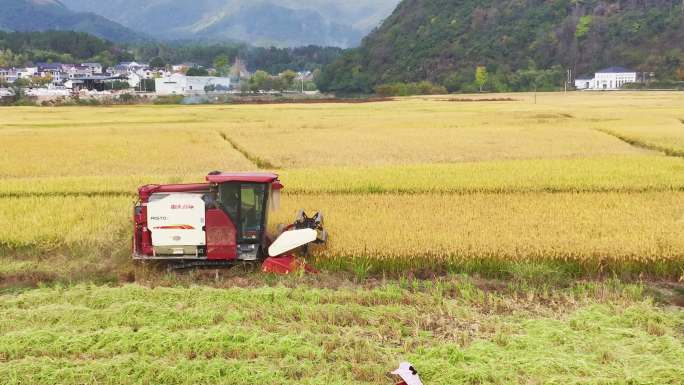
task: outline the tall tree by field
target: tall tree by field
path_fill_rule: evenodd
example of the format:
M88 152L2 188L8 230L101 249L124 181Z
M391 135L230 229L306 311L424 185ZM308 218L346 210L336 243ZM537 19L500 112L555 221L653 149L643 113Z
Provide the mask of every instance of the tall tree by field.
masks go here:
M475 80L476 83L479 88L479 92L482 92L485 85L487 84L488 80L488 73L486 67L482 66L478 66L476 69Z

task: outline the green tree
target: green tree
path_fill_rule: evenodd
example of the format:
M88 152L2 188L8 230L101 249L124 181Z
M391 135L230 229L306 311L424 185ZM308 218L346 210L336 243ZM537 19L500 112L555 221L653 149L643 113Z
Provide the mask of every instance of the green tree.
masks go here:
M10 49L4 50L0 49L0 67L9 67L14 66L16 65L14 59L15 57L13 53Z
M587 36L591 26L593 19L593 15L585 15L580 18L577 24L575 32L575 37L578 39L582 39Z
M213 65L216 70L220 76L224 76L227 75L230 71L230 59L227 55L223 54L215 57L213 61Z
M115 65L117 60L116 59L114 55L109 51L104 50L95 56L94 56L90 59L87 61L100 63L103 67L103 71L107 68Z
M198 68L194 67L196 68L191 68L187 70L186 76L209 76L209 75L208 71L204 68Z
M297 73L293 71L288 69L281 73L280 77L283 81L284 83L284 87L287 89L291 88L297 75Z
M256 92L260 90L265 90L268 82L271 76L266 72L262 70L257 70L249 80L250 89L252 92Z
M288 88L285 79L282 77L270 77L270 82L269 89L272 90L278 91L282 91Z
M483 92L483 87L487 84L489 75L488 74L486 67L482 66L479 66L476 68L475 81L479 89L479 92Z
M32 77L31 82L35 85L39 87L43 87L49 84L53 81L53 76L49 74L44 77L36 76Z
M31 80L27 78L20 78L16 80L15 80L13 84L14 87L20 89L26 88L31 86L32 84Z
M166 64L162 58L158 56L157 56L150 61L150 67L155 69L164 68L165 68Z

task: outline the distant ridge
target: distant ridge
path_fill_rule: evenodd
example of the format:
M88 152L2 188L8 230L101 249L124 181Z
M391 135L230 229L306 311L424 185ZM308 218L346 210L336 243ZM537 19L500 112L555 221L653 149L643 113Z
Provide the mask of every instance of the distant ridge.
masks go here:
M0 30L23 32L56 30L86 32L105 39L117 42L126 42L143 40L142 36L130 29L96 14L85 12L74 12L67 8L61 1L55 0L0 0Z
M309 45L347 47L358 46L364 36L390 14L400 0L192 0L63 0L64 4L74 10L93 12L161 40L242 41L253 45L286 47Z

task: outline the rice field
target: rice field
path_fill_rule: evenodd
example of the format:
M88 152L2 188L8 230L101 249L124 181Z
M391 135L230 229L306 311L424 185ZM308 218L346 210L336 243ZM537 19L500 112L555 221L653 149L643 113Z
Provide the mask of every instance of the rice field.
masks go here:
M63 258L70 268L86 260L103 269L128 270L132 265L126 259L130 209L137 186L150 183L200 182L209 170L277 170L286 186L283 209L273 217L286 223L299 207L324 211L332 239L327 249L316 251L317 262L330 268L354 269L354 260L371 270L442 269L479 261L503 265L512 261L560 261L580 265L580 270L643 271L676 278L684 274L684 159L676 154L683 148L682 95L675 93L622 93L618 94L538 94L536 105L531 94L510 95L511 102L464 102L445 97L425 97L364 104L84 107L0 109L0 259L24 261L20 264L8 263L5 274L19 274L22 266L42 266L42 261ZM119 255L115 262L97 263L99 257Z
M404 359L418 367L425 384L680 384L684 374L684 291L678 283L684 276L684 93L544 93L502 95L514 101L485 102L478 96L404 98L389 102L358 104L0 108L0 384L391 384L387 372ZM330 239L328 246L314 249L311 260L323 273L315 276L270 277L241 269L170 274L157 266L133 264L130 259L130 215L138 185L202 181L209 170L277 170L286 187L279 212L273 214L271 226L290 221L297 209L323 210Z

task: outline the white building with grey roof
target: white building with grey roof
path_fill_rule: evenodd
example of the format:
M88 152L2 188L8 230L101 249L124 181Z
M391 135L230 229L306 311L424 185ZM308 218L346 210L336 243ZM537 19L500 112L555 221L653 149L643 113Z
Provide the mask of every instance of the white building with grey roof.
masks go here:
M575 87L580 90L617 90L622 88L625 84L637 82L637 72L623 67L609 67L596 72L593 77L591 76L581 76L575 79Z

